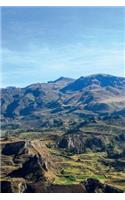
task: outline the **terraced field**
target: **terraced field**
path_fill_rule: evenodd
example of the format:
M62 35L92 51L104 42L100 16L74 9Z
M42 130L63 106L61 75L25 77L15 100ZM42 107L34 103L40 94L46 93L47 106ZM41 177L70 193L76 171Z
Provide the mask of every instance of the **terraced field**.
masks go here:
M103 183L109 183L112 185L116 186L121 189L124 189L125 191L125 172L117 171L113 169L109 169L111 168L108 166L103 165L100 160L105 159L103 158L107 155L104 153L93 153L89 152L85 154L75 155L72 156L66 155L63 157L63 152L60 152L60 154L59 154L59 150L51 150L51 154L58 158L63 158L60 164L60 169L56 175L56 177L54 181L55 184L75 184L79 183L89 177L96 178L102 182Z
M29 152L33 154L38 154L47 159L48 165L49 170L45 174L46 178L54 185L67 185L78 184L82 182L88 178L94 178L99 180L103 183L106 183L116 187L125 191L125 158L116 161L122 162L122 171L116 166L114 164L114 167L109 164L105 164L105 162L113 162L116 160L107 158L106 152L95 152L89 151L85 153L79 154L74 154L65 150L61 149L56 146L56 137L62 134L61 132L58 133L52 132L44 134L37 134L34 132L26 132L22 133L15 137L15 136L9 138L9 142L21 140L30 141L30 145ZM6 156L2 155L2 174L1 180L7 180L10 178L6 178L6 175L17 168L18 168L18 164L14 164L11 156ZM17 182L20 180L13 178L10 180Z
M51 138L53 134L54 133L50 133L40 136L39 134L39 139L33 139L32 142L33 146L37 149L37 151L46 157L49 161L51 168L51 174L50 171L47 175L49 179L54 183L52 184L65 184L63 185L75 184L79 183L89 177L96 178L102 182L103 183L107 183L116 186L121 189L125 189L125 166L123 166L124 170L123 171L117 170L113 167L104 165L103 160L108 160L107 156L106 152L96 152L98 153L89 152L81 154L76 154L74 155L69 152L67 152L64 150L55 147L55 141ZM26 132L25 134L21 134L21 137L25 136L26 138ZM123 162L125 162L125 159L122 159ZM108 159L111 161L113 161L113 159ZM34 137L32 133L32 138ZM59 135L61 134L60 132Z

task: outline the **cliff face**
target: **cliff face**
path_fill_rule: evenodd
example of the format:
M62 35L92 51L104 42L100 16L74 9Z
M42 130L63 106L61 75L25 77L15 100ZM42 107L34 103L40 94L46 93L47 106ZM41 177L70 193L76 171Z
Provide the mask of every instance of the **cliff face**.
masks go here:
M41 180L45 180L44 173L48 170L47 165L47 164L44 160L40 155L33 155L35 156L29 155L26 160L22 165L22 167L16 170L15 170L9 174L8 175L8 176L13 177L21 177L31 180L36 181Z
M7 155L19 155L23 154L28 153L28 142L24 141L16 141L18 142L7 143L4 145L2 145L2 154Z
M1 183L1 192L30 192L34 191L32 187L29 184L29 182L33 182L32 183L41 181L40 182L44 185L47 181L47 180L45 176L45 172L48 171L48 166L46 158L41 155L34 149L29 141L20 140L20 141L11 142L7 141L6 143L5 140L1 146L1 154L2 158L1 159L3 168L4 166L8 167L8 171L5 170L6 174L3 173L4 170L2 168L3 177Z
M76 132L78 133L69 134L65 134L58 139L57 144L59 148L62 148L74 153L78 153L77 154L86 152L88 150L92 150L93 152L104 151L106 147L106 144L105 137L104 137L101 135L91 135L84 132Z

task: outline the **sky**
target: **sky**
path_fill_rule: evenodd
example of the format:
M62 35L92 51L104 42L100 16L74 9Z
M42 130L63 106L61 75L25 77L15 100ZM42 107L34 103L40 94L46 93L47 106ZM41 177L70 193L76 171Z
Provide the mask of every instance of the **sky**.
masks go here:
M120 76L125 76L124 69L125 66L124 61L124 42L125 34L124 27L125 7L1 7L2 46L2 87L13 86L20 87L24 87L32 83L45 82L57 79L62 76L66 77L77 78L81 76L86 76L92 74L96 74L100 73L109 74Z

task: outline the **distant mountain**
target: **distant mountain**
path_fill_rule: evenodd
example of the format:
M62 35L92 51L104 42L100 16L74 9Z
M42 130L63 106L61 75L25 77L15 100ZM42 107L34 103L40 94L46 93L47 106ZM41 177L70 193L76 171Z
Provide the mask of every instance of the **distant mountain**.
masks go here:
M62 77L54 81L51 81L47 83L38 83L30 85L24 88L9 87L1 89L1 111L2 127L3 129L30 128L46 128L59 127L57 128L68 127L72 123L76 123L76 121L92 119L109 118L124 116L125 100L125 78L119 77L103 74L96 74L98 75L93 75L79 78L75 80L73 79Z
M85 77L80 77L80 78L76 80L72 83L65 87L60 91L64 92L73 91L77 91L85 88L91 86L92 86L109 87L107 86L111 87L122 88L125 86L125 78L119 77L103 74L96 74L98 75L93 75Z

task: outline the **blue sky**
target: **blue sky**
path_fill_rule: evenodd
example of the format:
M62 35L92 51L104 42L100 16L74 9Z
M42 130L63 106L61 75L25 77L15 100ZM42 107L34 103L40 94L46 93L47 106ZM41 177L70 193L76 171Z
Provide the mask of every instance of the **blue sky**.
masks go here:
M124 7L48 7L2 7L2 59L2 86L14 86L23 87L29 84L39 82L44 82L57 79L61 76L77 78L83 76L99 73L106 73L120 76L124 76L124 60L123 56L124 44Z

